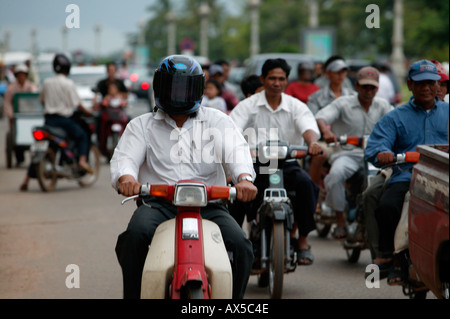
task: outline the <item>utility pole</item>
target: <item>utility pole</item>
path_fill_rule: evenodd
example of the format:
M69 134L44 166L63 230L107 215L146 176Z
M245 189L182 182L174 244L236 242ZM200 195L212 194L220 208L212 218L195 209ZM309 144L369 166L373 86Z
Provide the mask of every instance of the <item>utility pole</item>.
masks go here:
M94 27L95 37L95 57L97 61L99 60L101 52L100 51L101 45L100 40L101 26L100 24L96 24Z
M249 5L251 21L251 37L250 52L250 56L257 55L260 51L259 32L260 34L259 25L259 9L261 2L261 0L250 0Z
M309 7L309 27L312 28L317 28L319 25L319 6L317 0L307 0Z
M394 0L394 11L393 32L392 43L393 47L392 56L391 54L392 67L397 77L398 81L400 85L404 83L404 78L406 74L405 65L405 59L403 51L403 45L404 41L403 34L403 0Z
M202 2L201 7L200 5L199 12L201 21L200 36L200 55L206 57L210 56L209 55L208 30L208 18L211 12L210 8L206 2Z
M166 19L168 27L168 38L167 55L172 55L176 53L176 33L175 18L176 20L175 14L171 11L169 11L166 15Z

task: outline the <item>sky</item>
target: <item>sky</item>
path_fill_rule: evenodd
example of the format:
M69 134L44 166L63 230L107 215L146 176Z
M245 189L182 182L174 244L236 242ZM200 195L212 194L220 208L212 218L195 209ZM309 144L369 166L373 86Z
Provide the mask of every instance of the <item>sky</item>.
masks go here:
M67 45L69 51L78 50L83 50L92 54L96 52L94 29L96 25L100 25L100 42L99 47L100 55L105 55L113 52L122 51L128 47L126 37L128 33L137 33L139 29L139 22L147 20L152 14L146 9L157 0L22 0L0 0L0 42L4 42L5 34L9 33L9 51L30 51L31 45L31 30L35 27L37 46L40 51L49 49L62 50L63 46L63 27L67 32ZM71 4L76 4L79 9L79 28L66 28L66 18L73 22L70 16L74 11L66 12L66 7ZM178 3L182 0L173 0L174 3Z

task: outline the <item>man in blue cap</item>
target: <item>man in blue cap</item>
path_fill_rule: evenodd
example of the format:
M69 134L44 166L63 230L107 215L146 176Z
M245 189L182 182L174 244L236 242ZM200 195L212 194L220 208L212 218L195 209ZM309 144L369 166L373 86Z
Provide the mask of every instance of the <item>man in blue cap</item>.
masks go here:
M375 126L369 138L365 152L366 159L378 167L394 162L394 155L416 150L417 145L428 144L448 144L448 136L449 104L441 101L437 98L438 82L440 78L435 65L429 60L419 60L410 66L407 83L409 89L413 95L407 103L386 114ZM402 207L405 195L408 191L411 177L412 165L399 167L394 167L392 175L375 211L375 216L377 220L379 229L379 249L386 260L393 260L394 264L388 276L388 285L399 285L403 283L403 276L394 254L394 234L401 215Z

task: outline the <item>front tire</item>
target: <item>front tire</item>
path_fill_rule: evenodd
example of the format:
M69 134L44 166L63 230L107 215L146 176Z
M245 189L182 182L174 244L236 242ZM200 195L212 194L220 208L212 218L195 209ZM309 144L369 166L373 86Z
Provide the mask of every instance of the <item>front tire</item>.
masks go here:
M281 299L283 287L284 272L285 254L284 243L285 245L284 225L283 221L274 221L270 244L270 252L269 275L269 289L270 295L272 299Z

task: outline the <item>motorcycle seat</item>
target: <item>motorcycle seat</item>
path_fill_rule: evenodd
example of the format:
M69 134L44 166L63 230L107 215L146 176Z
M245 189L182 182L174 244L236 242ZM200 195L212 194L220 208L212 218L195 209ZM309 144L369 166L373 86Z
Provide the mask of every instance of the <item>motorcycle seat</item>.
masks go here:
M56 136L63 139L66 139L68 135L67 136L67 132L63 129L59 127L57 127L45 125L43 128L44 129L52 135Z

